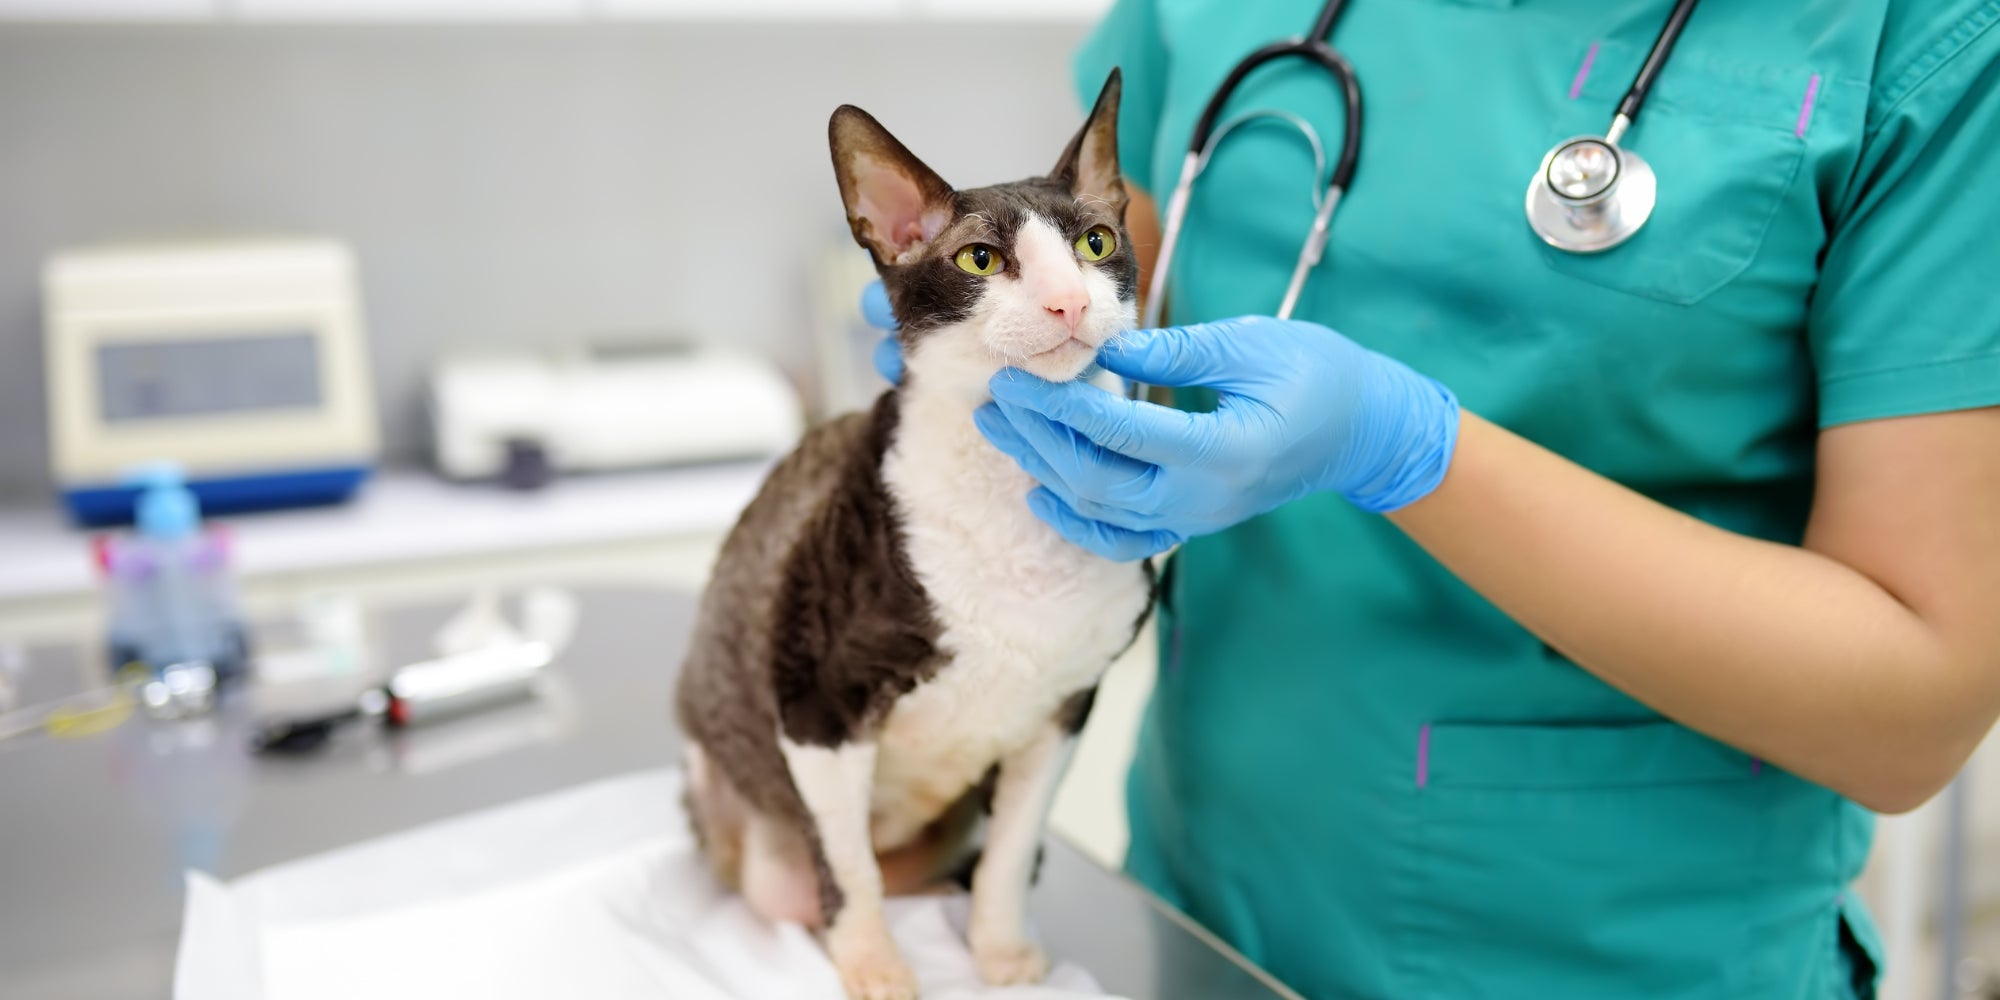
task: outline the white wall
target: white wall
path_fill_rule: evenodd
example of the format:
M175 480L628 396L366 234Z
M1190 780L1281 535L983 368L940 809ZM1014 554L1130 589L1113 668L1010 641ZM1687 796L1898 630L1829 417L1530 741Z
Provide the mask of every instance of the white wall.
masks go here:
M842 101L867 107L955 184L992 183L1046 170L1081 116L1070 88L1069 56L1086 28L1079 21L978 24L936 20L839 18L818 22L641 21L516 24L314 24L0 25L0 499L47 490L38 277L47 253L82 241L250 231L326 233L351 240L362 264L380 407L392 458L413 459L421 449L419 377L443 344L548 342L583 333L668 327L765 350L802 375L810 368L806 269L813 254L847 240L824 141L826 116Z

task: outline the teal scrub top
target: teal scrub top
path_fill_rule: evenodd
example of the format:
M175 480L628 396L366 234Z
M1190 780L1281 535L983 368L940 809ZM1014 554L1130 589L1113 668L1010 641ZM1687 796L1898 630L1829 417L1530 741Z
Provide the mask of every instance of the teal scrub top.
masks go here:
M1658 210L1632 242L1597 256L1548 249L1524 222L1523 193L1544 152L1564 137L1602 132L1670 8L1670 0L1354 0L1333 37L1360 75L1367 117L1357 176L1298 311L1449 385L1469 409L1664 503L1744 535L1797 543L1812 503L1815 434L1833 424L2000 404L2000 4L1989 0L1710 0L1698 7L1627 142L1658 174ZM1850 801L1665 719L1566 660L1453 577L1388 522L1322 495L1186 545L1171 561L1163 594L1161 668L1129 783L1132 873L1308 997L1760 998L1868 996L1880 960L1866 916L1848 889L1870 847L1871 817ZM1164 201L1195 118L1224 74L1249 51L1309 26L1319 0L1120 0L1082 50L1075 83L1088 100L1114 65L1125 72L1120 151L1129 179ZM1256 125L1233 135L1215 155L1193 198L1170 290L1173 318L1187 322L1274 310L1312 215L1310 147L1283 127ZM1252 75L1231 106L1288 108L1337 143L1342 113L1332 81L1290 61Z

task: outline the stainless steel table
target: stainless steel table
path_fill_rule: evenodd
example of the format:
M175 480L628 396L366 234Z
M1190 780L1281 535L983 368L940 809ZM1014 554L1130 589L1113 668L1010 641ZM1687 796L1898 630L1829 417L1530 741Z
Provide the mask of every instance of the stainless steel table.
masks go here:
M58 738L38 734L0 742L0 999L167 997L182 908L182 870L193 867L226 877L409 827L611 775L668 764L678 754L668 709L672 679L692 621L693 599L664 590L581 590L581 631L559 665L555 696L407 733L351 728L312 756L293 759L249 756L247 713L237 707L200 720L159 723L137 718L95 735ZM1032 904L1037 925L1055 955L1086 967L1109 989L1140 1000L1269 1000L1287 995L1119 875L1105 871L1065 844L1053 839ZM430 639L452 606L374 608L369 615L384 663L408 662L426 656ZM97 669L86 636L76 646L32 648L29 677L82 676Z

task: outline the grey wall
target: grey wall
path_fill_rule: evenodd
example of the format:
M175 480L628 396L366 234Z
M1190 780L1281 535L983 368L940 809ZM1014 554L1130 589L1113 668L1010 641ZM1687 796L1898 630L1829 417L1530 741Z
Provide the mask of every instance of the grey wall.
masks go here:
M69 245L118 239L263 232L329 234L351 241L361 261L381 418L392 459L412 460L421 446L420 374L440 346L467 342L529 344L600 331L669 327L766 350L797 373L809 370L807 271L811 257L845 234L824 142L826 115L841 101L865 106L951 181L971 185L1044 171L1079 120L1067 63L1083 28L1066 25L789 24L584 26L0 27L0 496L38 495L47 489L38 271L47 254Z

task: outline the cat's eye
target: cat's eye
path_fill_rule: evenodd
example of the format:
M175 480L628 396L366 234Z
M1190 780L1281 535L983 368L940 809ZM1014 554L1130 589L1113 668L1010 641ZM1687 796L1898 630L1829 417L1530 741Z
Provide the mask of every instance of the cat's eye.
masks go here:
M989 276L999 272L1005 263L999 252L991 247L983 244L974 244L960 249L953 259L957 266L965 272L980 276Z
M1116 237L1110 228L1100 225L1092 228L1082 235L1073 246L1085 261L1100 261L1116 250Z

